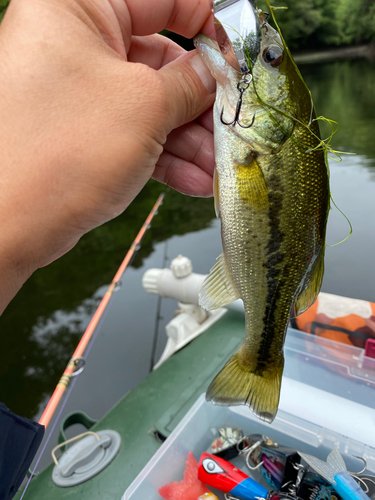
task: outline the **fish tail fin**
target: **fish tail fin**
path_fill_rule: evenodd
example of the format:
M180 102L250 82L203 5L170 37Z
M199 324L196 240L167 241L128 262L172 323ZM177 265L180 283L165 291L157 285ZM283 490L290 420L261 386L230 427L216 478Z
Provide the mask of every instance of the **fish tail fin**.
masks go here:
M209 387L206 394L206 400L211 401L215 404L223 406L248 405L255 415L261 419L270 423L274 420L278 409L284 360L281 355L278 362L271 363L264 369L260 369L254 362L255 370L241 364L241 348L229 360L212 382Z
M304 453L298 452L300 455L307 463L310 466L329 482L335 483L335 476L340 473L347 472L346 466L337 446L336 444L335 446L328 456L326 462L315 457Z

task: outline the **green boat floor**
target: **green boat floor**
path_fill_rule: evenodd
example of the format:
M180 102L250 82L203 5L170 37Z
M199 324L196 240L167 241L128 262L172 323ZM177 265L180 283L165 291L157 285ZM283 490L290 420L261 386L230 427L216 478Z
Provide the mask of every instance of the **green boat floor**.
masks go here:
M69 488L56 487L52 481L53 464L32 480L24 496L24 500L56 500L63 499L120 500L125 491L162 444L148 433L155 426L163 435L168 435L176 426L202 393L206 391L209 384L231 355L238 348L244 337L244 315L229 310L217 323L169 359L142 381L139 385L120 400L91 430L97 431L107 429L116 430L122 436L122 445L119 453L110 465L99 474L85 483ZM14 497L19 500L21 491Z

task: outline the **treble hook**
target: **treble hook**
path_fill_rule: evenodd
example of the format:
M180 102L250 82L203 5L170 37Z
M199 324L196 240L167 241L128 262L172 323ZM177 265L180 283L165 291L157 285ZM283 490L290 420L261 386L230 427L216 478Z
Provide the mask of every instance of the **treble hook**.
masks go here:
M224 108L223 106L220 117L220 121L225 125L230 126L235 126L237 122L237 124L241 127L245 129L250 128L254 124L255 118L255 112L250 125L246 126L242 125L239 121L239 117L241 109L242 103L243 94L248 88L252 80L252 75L250 74L248 79L246 75L238 82L237 87L240 93L239 99L238 99L236 107L236 111L234 119L232 122L225 122L223 118Z
M359 460L363 461L364 465L363 469L361 471L357 472L348 472L351 476L355 476L361 474L366 470L367 466L367 462L364 458L359 456L354 456L353 454L353 457L358 459Z

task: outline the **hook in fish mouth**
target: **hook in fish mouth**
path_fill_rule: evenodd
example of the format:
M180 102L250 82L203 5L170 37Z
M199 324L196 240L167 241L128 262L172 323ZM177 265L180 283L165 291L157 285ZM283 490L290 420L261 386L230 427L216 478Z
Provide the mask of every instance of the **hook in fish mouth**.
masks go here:
M223 118L224 110L224 105L221 112L220 119L221 123L228 126L234 126L237 124L241 127L245 129L250 128L254 123L255 119L255 115L256 113L254 111L253 117L251 123L247 126L241 124L239 120L239 113L236 112L236 114L233 121L231 122L225 122Z
M250 74L248 75L244 75L242 79L238 82L237 87L240 93L239 99L238 99L236 107L236 111L235 116L232 122L226 122L223 120L224 106L222 109L220 117L220 121L225 125L230 126L235 126L237 122L237 124L241 127L245 129L250 128L254 124L255 118L255 111L251 123L247 126L240 124L239 117L240 113L242 104L243 93L247 90L252 80L252 75Z

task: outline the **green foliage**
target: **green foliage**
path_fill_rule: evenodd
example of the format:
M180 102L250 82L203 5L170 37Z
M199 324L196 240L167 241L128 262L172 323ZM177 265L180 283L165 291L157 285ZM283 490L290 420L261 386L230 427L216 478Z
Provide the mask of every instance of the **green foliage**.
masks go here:
M375 5L373 0L360 0L356 2L348 0L341 0L336 14L341 43L348 44L358 42L364 40L375 40Z
M347 45L375 41L375 4L373 0L273 0L271 4L275 7L287 7L287 9L276 12L279 25L290 48L294 49L298 48L305 49L334 45ZM185 48L191 49L192 45L190 41L178 35L172 34L163 29L162 34L169 36ZM10 0L0 0L0 22L4 14ZM268 10L265 0L258 0L258 6L267 12Z
M1 21L4 15L6 9L8 5L10 0L0 0L0 21Z
M306 0L302 2L298 0L273 0L272 5L276 7L284 6L288 9L276 11L277 19L285 39L291 48L309 48L330 45L345 45L371 41L375 40L375 5L373 0ZM267 11L265 0L258 0L259 7Z

